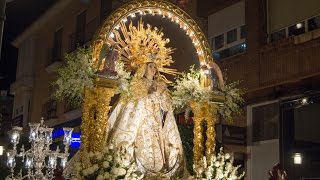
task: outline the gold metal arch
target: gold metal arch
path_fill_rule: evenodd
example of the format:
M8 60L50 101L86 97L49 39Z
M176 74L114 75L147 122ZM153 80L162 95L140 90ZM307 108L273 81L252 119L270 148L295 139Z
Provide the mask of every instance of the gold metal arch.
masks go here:
M137 14L144 15L148 14L161 16L170 20L174 23L177 23L186 33L186 35L190 37L195 48L197 52L199 61L201 66L207 66L213 68L218 77L220 87L224 87L224 83L221 71L213 59L210 47L206 37L196 22L183 10L174 4L170 2L162 0L134 0L125 4L121 7L115 10L104 22L96 34L94 43L93 44L93 56L94 60L97 60L102 47L105 41L108 37L113 36L112 30L120 28L120 21L126 21L130 18L134 18Z

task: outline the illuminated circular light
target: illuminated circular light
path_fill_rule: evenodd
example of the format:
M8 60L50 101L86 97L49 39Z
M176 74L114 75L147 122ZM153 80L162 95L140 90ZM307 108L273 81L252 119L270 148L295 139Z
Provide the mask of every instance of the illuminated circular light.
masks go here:
M116 24L115 29L118 30L120 26L118 24L117 26Z
M303 104L307 104L308 103L308 99L307 98L303 98L301 102Z
M143 15L143 12L139 10L138 13L141 15Z
M121 20L124 22L127 22L127 18L125 18Z
M296 23L296 28L299 29L302 27L302 23L298 23L297 25Z
M168 12L168 17L171 18L173 16L169 13Z

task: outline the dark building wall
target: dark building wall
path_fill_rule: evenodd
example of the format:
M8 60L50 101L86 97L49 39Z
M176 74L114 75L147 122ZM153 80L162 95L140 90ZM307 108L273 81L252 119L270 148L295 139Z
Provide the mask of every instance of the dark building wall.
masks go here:
M11 129L12 114L13 108L13 96L7 95L5 96L0 96L0 136L4 137L6 136L6 132L10 129Z

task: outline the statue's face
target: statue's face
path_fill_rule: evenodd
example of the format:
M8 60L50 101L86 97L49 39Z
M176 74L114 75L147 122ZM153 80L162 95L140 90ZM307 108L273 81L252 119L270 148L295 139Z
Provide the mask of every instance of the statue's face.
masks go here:
M156 72L156 67L154 63L148 63L146 68L146 72L145 73L146 77L152 77L153 78Z

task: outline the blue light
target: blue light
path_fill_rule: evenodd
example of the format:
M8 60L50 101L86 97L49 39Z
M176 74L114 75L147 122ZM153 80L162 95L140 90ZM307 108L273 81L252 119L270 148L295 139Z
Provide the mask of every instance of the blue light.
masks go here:
M81 140L81 133L79 132L75 132L73 133L72 134L71 142L70 146L73 148L80 148L81 143L80 138Z
M73 132L71 136L72 137L70 147L75 148L80 148L81 140L80 142L81 134L80 132ZM52 132L52 136L53 140L58 139L56 138L60 138L64 136L64 132L62 128L59 128L57 129ZM60 141L59 139L58 141Z
M61 137L65 136L64 135L64 132L62 128L61 128L54 130L52 133L52 138L55 139Z
M246 43L244 43L240 45L242 46L240 47L246 48Z

